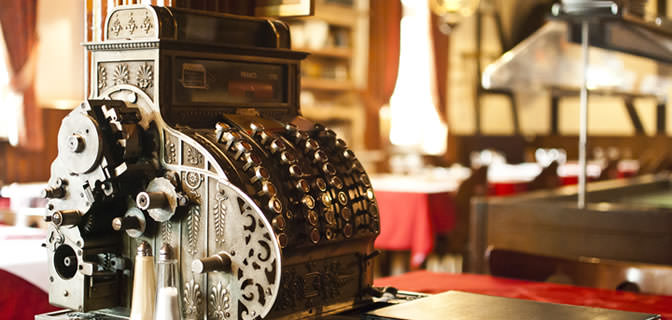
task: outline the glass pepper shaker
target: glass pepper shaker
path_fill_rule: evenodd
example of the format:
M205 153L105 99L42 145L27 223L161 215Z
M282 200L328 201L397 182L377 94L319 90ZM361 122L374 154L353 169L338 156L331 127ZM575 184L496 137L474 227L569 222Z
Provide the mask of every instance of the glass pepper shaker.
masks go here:
M178 282L177 261L174 257L172 247L168 244L164 243L159 252L159 259L157 265L157 282L156 305L154 315L154 320L182 320L178 287Z

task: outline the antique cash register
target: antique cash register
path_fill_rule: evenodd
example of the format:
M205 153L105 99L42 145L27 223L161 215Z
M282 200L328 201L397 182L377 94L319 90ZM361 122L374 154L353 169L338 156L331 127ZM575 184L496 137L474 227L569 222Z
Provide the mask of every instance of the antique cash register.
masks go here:
M84 44L91 54L91 96L64 118L58 134L58 156L52 164L47 197L48 236L46 243L49 261L49 303L69 310L40 315L35 319L126 319L130 308L134 258L139 242L148 241L157 257L162 244L170 244L179 262L179 299L185 319L315 318L366 305L371 301L373 243L380 227L376 203L368 176L352 151L333 131L302 118L299 109L300 62L307 54L290 50L289 28L281 21L235 16L183 9L148 6L125 6L114 9L107 17L103 41Z

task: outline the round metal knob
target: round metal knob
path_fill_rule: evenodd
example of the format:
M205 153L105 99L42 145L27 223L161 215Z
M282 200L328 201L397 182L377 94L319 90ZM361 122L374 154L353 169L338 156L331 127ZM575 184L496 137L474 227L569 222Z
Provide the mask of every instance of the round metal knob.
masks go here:
M257 166L259 167L255 167L254 171L254 175L250 178L250 182L254 184L258 181L268 180L270 176L267 170L263 167Z
M349 223L347 223L343 228L343 233L346 238L350 238L351 237L353 233L353 229L351 224Z
M303 173L302 172L301 168L297 165L291 165L288 170L289 170L290 175L293 177L301 177Z
M302 199L301 201L307 208L312 210L313 209L315 208L315 199L310 195L305 195Z
M77 264L77 260L76 256L66 256L63 260L63 265L67 267L69 267L73 266Z
M283 164L291 164L296 162L296 158L294 154L287 151L283 151L280 155L280 159Z
M350 208L346 207L345 207L341 209L340 213L342 218L346 221L350 221L350 220L352 216L352 211Z
M268 181L263 181L261 185L261 189L257 194L257 195L262 196L268 196L273 197L277 195L277 191L275 187L272 182Z
M315 244L319 243L320 239L321 236L319 231L317 228L313 228L310 233L310 238L311 242Z
M136 197L136 203L137 207L143 210L165 208L169 206L168 201L166 195L162 192L140 192Z
M209 257L193 261L192 264L192 272L201 274L211 272L230 272L232 263L231 257L227 252L222 252Z
M287 245L289 240L288 239L287 235L285 233L281 233L277 235L277 237L278 243L281 248L285 248Z
M283 209L282 203L277 197L273 197L269 200L268 204L268 208L277 214L283 213L282 212L282 207Z
M367 187L370 187L371 185L370 179L369 179L368 175L364 174L363 173L360 177L360 181Z
M265 130L263 125L259 123L255 122L251 122L249 126L253 135L255 135Z
M295 125L291 123L286 123L284 126L285 130L289 132L296 132L298 130L296 125Z
M133 229L134 230L138 230L142 227L141 226L140 220L136 217L132 216L129 216L125 217L118 217L113 219L112 222L112 226L113 230L117 231Z
M334 234L332 229L326 229L325 232L325 238L328 240L332 240L334 238Z
M329 180L330 185L338 189L342 189L344 186L343 180L337 176L332 176Z
M277 230L282 231L286 228L286 222L283 216L277 216L273 218L272 222L273 228L274 226Z
M327 185L324 179L320 178L318 178L315 180L315 184L318 189L323 192L327 190Z
M63 226L78 225L81 220L81 215L79 211L73 210L65 210L56 212L52 216L51 221L57 226Z
M348 149L343 152L343 157L346 159L350 160L354 160L355 158L355 157L354 153L350 150Z
M305 180L303 179L299 179L301 180L298 180L295 186L300 192L306 193L310 192L310 187L309 183Z
M317 150L313 155L313 162L316 163L326 162L328 159L328 158L325 152L321 150Z
M341 149L345 149L347 147L347 143L343 140L339 138L339 139L336 140L335 145L337 148Z
M145 231L146 227L146 219L144 215L143 211L136 207L130 207L127 211L124 217L117 217L112 220L112 228L116 231L125 231L127 235L133 238L137 238L143 235Z
M248 154L251 150L252 152L252 147L248 142L244 141L240 141L235 144L235 146L236 152L234 156L234 159L239 159L244 153Z
M337 198L339 203L344 206L347 205L348 199L348 198L345 192L341 191L339 193L338 191Z
M271 153L275 153L283 151L286 149L286 146L284 142L278 139L276 139L272 141L269 147L271 152Z
M334 166L329 163L325 163L324 165L323 163L322 169L324 173L330 176L332 176L336 175L336 170Z
M328 209L324 211L324 214L323 214L327 223L327 224L332 225L336 224L336 219L334 211Z
M228 150L233 144L234 143L241 138L240 134L236 132L225 132L222 137L226 143L225 146L224 150Z
M253 153L249 152L243 155L243 158L245 162L245 164L242 169L246 171L253 166L257 166L261 165L262 161L262 159L257 155Z
M322 204L326 207L330 207L332 204L333 199L329 193L324 193L320 196Z
M316 151L319 147L319 145L316 140L311 139L307 139L305 143L305 148L306 152L312 151Z
M68 138L67 143L69 150L74 153L79 153L83 151L85 147L85 141L84 139L81 135L75 134Z
M319 217L317 213L313 210L311 210L307 212L306 217L310 225L317 227L319 223Z
M218 122L215 126L215 130L216 138L217 142L221 142L221 140L225 132L231 129L229 125L223 122Z
M65 191L64 187L60 186L62 187L57 187L49 188L51 187L46 188L41 191L41 197L46 199L47 198L51 199L58 198L63 198L65 195Z

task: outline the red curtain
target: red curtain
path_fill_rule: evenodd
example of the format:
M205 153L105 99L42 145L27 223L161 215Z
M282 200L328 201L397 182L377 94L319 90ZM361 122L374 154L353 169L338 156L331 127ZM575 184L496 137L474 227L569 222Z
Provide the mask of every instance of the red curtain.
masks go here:
M12 89L23 95L23 112L24 118L23 131L19 138L19 145L25 149L34 150L43 150L43 133L42 116L36 100L34 81L34 64L33 57L37 42L36 26L37 8L37 0L0 0L0 20L8 54Z
M434 86L434 101L439 115L445 124L449 126L447 107L447 83L449 52L449 37L440 30L441 18L432 12L430 15L430 39L433 51L434 75L431 74Z
M398 72L400 48L400 23L402 15L402 6L400 0L370 0L370 26L369 35L370 41L368 65L368 87L365 93L366 113L367 123L365 133L366 148L377 149L381 146L379 130L379 108L388 103L395 87Z

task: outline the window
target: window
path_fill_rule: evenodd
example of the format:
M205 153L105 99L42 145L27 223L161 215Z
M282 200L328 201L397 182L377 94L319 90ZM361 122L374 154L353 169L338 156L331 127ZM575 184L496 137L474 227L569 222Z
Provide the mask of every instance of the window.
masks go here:
M446 149L447 126L442 121L436 109L430 79L432 73L431 56L431 49L429 33L429 10L427 1L402 1L404 6L403 17L401 23L399 72L395 88L390 101L390 112L391 118L390 139L391 143L405 150L424 154L437 155L444 153Z
M8 140L13 145L17 145L18 141L18 124L21 122L22 96L13 91L10 86L10 71L4 38L0 26L0 140Z

